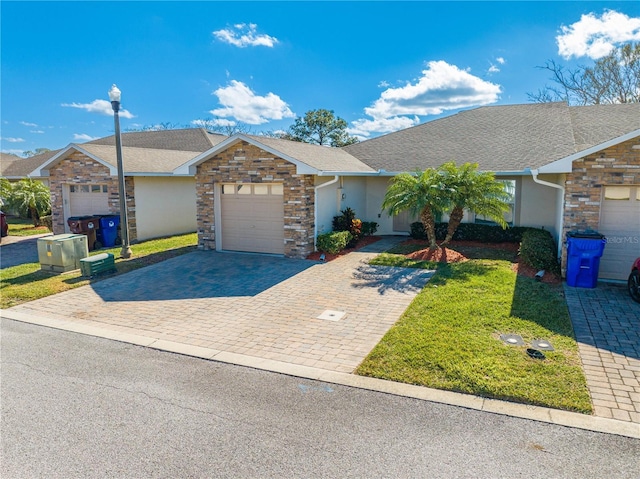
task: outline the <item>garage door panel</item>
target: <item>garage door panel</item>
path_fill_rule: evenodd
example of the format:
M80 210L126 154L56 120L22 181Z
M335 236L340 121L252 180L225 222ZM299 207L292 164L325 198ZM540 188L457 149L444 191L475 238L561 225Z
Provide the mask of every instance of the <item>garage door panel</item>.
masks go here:
M640 186L630 187L605 187L605 197L602 203L601 215L599 231L606 236L607 242L600 263L599 278L625 280L628 276L632 262L640 255L640 201L636 198L640 198ZM608 198L607 188L614 190L609 194L615 198Z
M242 185L243 194L221 194L221 225L222 249L226 250L265 253L284 254L284 211L283 196L279 194L255 194L255 190L249 185ZM262 184L259 192L264 192L266 185ZM247 194L248 188L251 194Z

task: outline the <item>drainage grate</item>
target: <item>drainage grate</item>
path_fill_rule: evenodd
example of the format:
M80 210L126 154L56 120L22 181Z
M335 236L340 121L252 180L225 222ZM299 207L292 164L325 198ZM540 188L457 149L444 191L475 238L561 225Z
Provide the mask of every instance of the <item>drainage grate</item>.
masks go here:
M523 339L520 335L514 334L502 334L504 335L500 335L500 339L509 345L520 346L524 345L524 343Z
M338 321L343 318L346 314L346 312L331 310L325 310L324 312L317 317L317 319L333 321Z
M549 343L549 341L542 339L532 340L531 344L534 349L550 351L554 351L554 350L553 346Z

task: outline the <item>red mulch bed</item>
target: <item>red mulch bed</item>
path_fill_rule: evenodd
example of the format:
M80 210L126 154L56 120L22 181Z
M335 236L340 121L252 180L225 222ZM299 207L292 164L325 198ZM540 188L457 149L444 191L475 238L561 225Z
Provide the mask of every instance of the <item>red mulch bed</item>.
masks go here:
M464 247L489 248L510 251L514 253L514 259L512 263L512 270L519 275L524 277L535 278L537 270L520 262L520 258L517 255L519 248L519 244L515 243L484 243L472 241L451 241L446 247L433 250L428 248L422 249L406 255L408 258L416 260L423 260L446 263L453 263L467 261L470 259L463 254L455 249L463 249ZM333 254L325 253L325 261L330 261L341 256L357 250L382 238L375 236L368 236L361 239L358 243L355 248L346 249L337 254ZM547 272L546 271L540 282L557 285L562 283L561 278L553 273ZM425 240L408 239L401 244L416 244L420 245L425 244ZM306 257L308 259L315 260L319 260L322 253L315 252Z
M461 253L456 250L456 246L461 247L466 247L489 248L510 251L514 253L514 259L512 263L512 270L521 276L534 278L538 271L531 267L520 262L520 258L517 254L519 249L519 244L515 243L485 243L470 241L451 241L446 247L435 250L431 250L427 248L405 255L409 258L417 260L426 260L447 263L453 263L466 261L469 259ZM546 271L540 282L551 284L562 284L561 277ZM402 243L405 244L424 244L424 240L417 240L411 239Z
M316 252L312 253L306 257L307 259L319 261L322 254L325 256L324 261L330 261L339 257L347 254L351 252L356 251L368 245L378 241L382 238L378 236L365 236L360 239L355 247L346 249L336 254Z

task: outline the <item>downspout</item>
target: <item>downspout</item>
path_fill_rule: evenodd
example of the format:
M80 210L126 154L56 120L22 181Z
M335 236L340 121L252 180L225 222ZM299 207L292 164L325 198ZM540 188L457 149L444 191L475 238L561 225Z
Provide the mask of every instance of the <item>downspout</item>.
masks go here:
M542 180L538 178L539 171L536 169L534 170L526 169L531 173L533 181L538 184L545 186L550 187L561 190L562 194L562 203L564 203L564 194L565 190L564 186L560 185L550 182ZM557 254L559 259L562 255L562 233L564 225L564 207L560 219L560 224L559 239L557 248L558 248Z
M314 234L313 238L314 246L314 251L316 251L315 247L318 231L318 190L320 189L336 183L341 178L335 174L333 179L325 183L318 185L314 187Z

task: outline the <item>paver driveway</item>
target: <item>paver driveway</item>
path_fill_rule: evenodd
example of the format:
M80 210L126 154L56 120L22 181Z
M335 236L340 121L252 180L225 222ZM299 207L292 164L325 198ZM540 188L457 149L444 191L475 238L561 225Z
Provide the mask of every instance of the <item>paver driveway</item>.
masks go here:
M389 237L328 263L289 259L260 255L198 251L100 282L14 307L11 311L59 319L191 345L341 372L352 372L399 317L434 272L423 270L368 266L365 261L406 238ZM328 310L338 312L325 319L317 318Z

